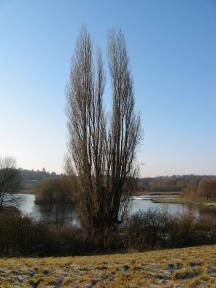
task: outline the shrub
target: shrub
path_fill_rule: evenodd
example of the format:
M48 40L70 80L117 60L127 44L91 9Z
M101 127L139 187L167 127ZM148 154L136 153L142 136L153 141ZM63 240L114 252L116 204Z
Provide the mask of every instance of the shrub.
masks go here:
M211 217L195 217L192 211L191 211L175 216L162 212L148 210L147 212L139 212L131 217L125 226L125 233L124 244L127 249L134 249L139 251L157 248L167 248L184 247L198 245L212 244L216 243L216 220Z
M53 178L45 178L41 183L36 190L36 194L37 194L35 202L38 204L56 204L61 205L63 206L68 204L68 203L72 204L74 201L74 197L73 192L74 190L73 181L71 178L64 176L65 177Z
M92 253L97 248L93 240L86 237L83 230L80 228L74 227L70 225L49 225L44 222L36 222L29 218L21 216L19 213L12 213L7 210L5 210L0 213L0 256L25 256L29 255L34 256L42 256L57 255L61 256L68 255L82 255Z
M29 218L21 216L19 212L15 209L6 208L0 214L0 256L48 256L83 255L119 251L123 249L140 251L145 250L163 248L182 247L216 243L216 220L211 217L194 217L192 212L185 213L181 215L175 216L169 215L168 213L155 211L140 212L134 215L118 230L114 230L106 239L106 250L101 250L93 239L89 238L83 229L66 224L62 225L58 225L48 224L44 222L36 222Z
M6 210L0 213L0 255L25 255L32 254L36 247L39 243L44 242L46 235L46 227L41 223L37 223L33 222L30 218L21 216L19 213L11 213Z
M49 254L54 255L59 255L63 256L68 255L83 255L88 254L96 250L96 245L94 241L93 240L86 237L84 231L80 228L66 224L61 226L55 225L50 225L48 228L48 245L50 248Z
M166 226L168 222L168 214L165 212L160 212L152 210L148 210L147 212L141 212L141 211L134 215L129 219L127 224L125 228L126 232L125 233L126 247L130 249L142 250L155 248L160 246L162 242L166 240L167 235L166 234Z

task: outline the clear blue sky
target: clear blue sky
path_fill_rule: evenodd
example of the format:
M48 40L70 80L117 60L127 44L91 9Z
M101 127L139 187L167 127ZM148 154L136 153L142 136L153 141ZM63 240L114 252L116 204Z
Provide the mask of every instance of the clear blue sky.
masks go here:
M210 0L102 0L88 0L0 0L0 155L15 155L19 167L34 169L43 169L59 172L63 171L63 158L66 151L67 135L65 109L65 87L69 77L70 61L78 34L82 25L86 25L96 46L100 46L104 51L104 58L107 54L106 49L107 33L113 27L122 29L126 38L131 67L133 73L137 110L141 113L144 136L143 145L139 146L138 161L141 165L141 176L150 176L180 174L216 174L216 0ZM108 103L109 88L107 88L105 102Z

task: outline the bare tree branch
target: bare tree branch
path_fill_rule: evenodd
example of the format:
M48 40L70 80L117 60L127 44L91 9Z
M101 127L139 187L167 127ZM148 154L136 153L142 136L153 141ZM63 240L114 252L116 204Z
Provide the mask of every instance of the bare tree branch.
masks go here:
M10 157L1 157L0 160L0 209L5 205L15 206L18 202L18 198L14 194L18 192L21 186L21 179L19 173L19 172L16 168L16 162L14 158Z
M134 171L133 167L135 155L135 150L139 140L139 135L140 119L135 115L134 108L134 102L133 83L130 71L128 65L128 59L125 42L122 32L116 33L112 33L109 38L109 65L112 82L113 100L111 123L106 123L104 114L103 101L103 96L105 84L105 75L103 67L102 56L100 50L97 54L95 68L93 64L93 52L92 43L89 35L84 27L80 34L73 59L69 83L67 92L67 105L68 127L70 139L68 150L67 166L74 166L79 183L78 201L82 223L88 232L99 239L102 245L110 228L121 222L127 210L130 193L128 182L133 175Z

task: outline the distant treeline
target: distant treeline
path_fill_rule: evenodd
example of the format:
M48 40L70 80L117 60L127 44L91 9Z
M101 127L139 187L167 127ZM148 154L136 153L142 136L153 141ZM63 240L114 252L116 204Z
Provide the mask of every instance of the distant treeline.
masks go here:
M136 181L137 185L136 190L138 192L146 191L153 192L164 192L168 191L173 192L184 191L186 187L191 186L198 185L199 182L204 179L216 179L216 176L210 176L190 175L185 175L181 176L177 175L172 175L174 176L165 176L150 178L137 178Z
M202 179L197 183L191 184L187 186L184 190L184 195L187 196L194 198L203 198L209 200L216 200L216 178L212 178L206 177Z
M19 169L20 173L22 177L25 181L30 181L34 180L35 181L39 181L43 179L44 177L57 176L59 175L54 172L47 172L44 168L42 171L38 170L31 170L23 169Z
M211 180L212 179L216 179L216 176L194 175L185 175L181 176L177 175L171 176L166 176L142 178L136 178L136 181L134 181L136 187L134 190L138 192L177 192L184 191L188 187L194 187L198 185L202 180L207 179ZM62 177L63 175L56 174L55 172L48 172L43 169L42 171L36 170L38 171L32 170L20 169L20 174L23 180L23 187L26 192L38 186L42 181L42 180L47 178L58 179ZM189 188L192 189L194 188Z
M47 172L44 168L42 171L38 170L34 171L36 170L19 169L19 171L22 181L22 188L21 192L26 192L26 193L34 191L35 188L40 184L43 179L48 178L55 178L57 179L63 175L59 175L54 172Z

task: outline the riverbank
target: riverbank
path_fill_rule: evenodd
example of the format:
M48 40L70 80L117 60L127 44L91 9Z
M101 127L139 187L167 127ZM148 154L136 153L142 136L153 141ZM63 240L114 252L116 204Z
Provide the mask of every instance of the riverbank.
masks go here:
M158 198L153 198L150 200L154 203L158 203L173 204L186 204L191 205L202 206L206 208L209 208L216 209L216 201L214 200L209 200L202 198L196 198L180 197L162 197Z
M31 195L29 194L33 195L37 195L36 189L34 188L28 189L30 188L26 189L22 189L21 191L18 191L20 192L16 194L22 194Z
M216 283L216 246L206 246L190 248L165 250L149 252L120 254L96 256L72 257L24 258L0 259L0 288L19 287L35 287L39 288L46 287L86 287L90 288L95 287L135 287L152 287L156 288L163 287L215 287Z
M141 196L145 195L154 196L159 196L174 195L179 195L177 196L181 195L182 191L139 191L141 192L136 192L135 191L134 196Z

